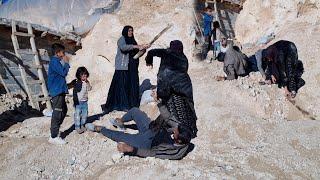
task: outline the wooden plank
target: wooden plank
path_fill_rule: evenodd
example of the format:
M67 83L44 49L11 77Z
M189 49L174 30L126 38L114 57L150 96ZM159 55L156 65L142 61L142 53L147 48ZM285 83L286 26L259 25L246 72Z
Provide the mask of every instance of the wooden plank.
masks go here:
M41 82L41 86L42 92L45 98L49 98L49 94L45 82L44 84L45 80L43 73L42 68L37 68L38 75L39 79ZM30 41L31 47L33 52L37 52L37 50L34 37L35 36L31 36L33 37L30 37ZM34 57L34 61L36 66L41 66L41 65L38 53L36 53ZM32 27L30 23L29 22L27 26L28 32L28 34L32 34L33 35L33 32ZM50 112L52 109L52 108L50 100L47 100L46 102L47 108Z
M37 108L39 106L37 106L33 103L31 93L27 83L26 77L26 73L24 67L22 67L19 63L19 67L22 79L25 89L25 90L30 101L30 103L33 108ZM11 37L14 48L15 54L17 57L21 59L21 57L18 51L19 47L19 43L18 42L16 34L15 36L16 30L16 22L14 21L12 21L12 33Z
M42 70L43 69L42 65L31 65L28 67L36 69L41 69Z
M216 21L218 21L220 24L220 21L218 13L217 3L216 0L214 2L214 6Z
M40 97L36 97L32 99L34 99L34 102L41 102L45 101L49 101L52 99L49 97L44 97L38 98Z
M45 82L42 80L31 80L33 81L28 81L27 84L29 85L42 84Z
M34 55L38 54L36 50L35 52L33 51L31 50L33 49L18 49L19 54L33 55Z
M35 37L34 34L32 34L21 32L14 32L14 35L17 36L30 37Z
M28 95L28 97L30 101L30 103L33 108L37 108L38 110L38 105L34 104L33 102L32 95L30 91L30 89L28 85L28 83L26 79L26 73L24 69L20 64L19 66L21 73L22 80L25 87L25 89Z

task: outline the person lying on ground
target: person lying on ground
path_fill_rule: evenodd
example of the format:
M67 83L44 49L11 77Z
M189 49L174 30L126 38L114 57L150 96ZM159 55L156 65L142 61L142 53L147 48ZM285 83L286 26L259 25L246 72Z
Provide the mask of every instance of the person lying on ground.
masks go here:
M166 128L160 125L155 127L161 126L161 128L154 128L154 126L150 126L151 120L144 112L137 108L131 108L122 118L112 119L110 122L115 126L121 129L124 129L124 124L130 121L134 121L136 124L139 132L136 134L130 134L118 131L111 130L101 126L96 126L90 123L85 126L89 130L100 133L105 136L119 143L117 146L119 151L128 155L134 156L145 157L154 157L162 159L180 159L184 157L187 153L189 146L191 138L188 133L184 133L182 127Z
M237 46L233 46L233 48L228 48L224 57L224 65L223 69L227 76L226 77L222 76L217 76L216 79L218 81L228 80L232 80L236 79L240 76L246 76L247 74L247 58L240 50Z
M66 94L68 94L68 86L66 82L66 78L68 74L70 66L69 63L69 57L65 55L65 47L60 44L56 43L52 45L52 49L54 56L51 57L50 60L48 72L48 82L47 82L49 94L52 98L51 100L52 104L53 111L51 120L51 124L50 131L51 135L49 139L49 143L56 144L67 144L64 140L59 137L59 129L67 113L67 105L65 99Z
M146 57L146 61L147 65L152 67L153 61L153 57L156 56L161 58L160 68L157 77L157 87L156 98L158 102L158 105L160 112L163 111L157 119L160 121L163 121L167 123L173 123L177 125L183 125L188 129L192 136L192 138L196 137L197 132L197 128L196 124L197 118L194 107L192 82L187 72L188 70L188 60L183 52L183 45L181 41L175 40L170 42L170 47L167 49L153 49L149 51ZM161 118L165 114L167 115Z
M80 67L77 69L76 76L77 80L75 86L73 90L73 99L75 110L74 119L75 129L77 133L81 134L86 131L85 130L85 125L88 115L88 92L92 90L92 87L88 79L89 75L89 74L88 70L84 67Z
M294 43L289 41L281 40L268 47L265 51L265 56L263 57L263 61L267 62L266 81L267 84L277 84L281 87L284 87L286 97L294 98L299 88L300 88L306 83L301 77L303 70L303 66L302 62L298 60L298 54L297 49Z

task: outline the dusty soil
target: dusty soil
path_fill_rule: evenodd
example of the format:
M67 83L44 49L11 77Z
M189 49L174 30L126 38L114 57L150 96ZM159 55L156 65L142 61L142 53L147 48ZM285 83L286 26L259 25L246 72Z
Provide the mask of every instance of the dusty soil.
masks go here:
M312 96L317 93L314 79L319 80L316 69L312 65L319 67L315 59L319 56L308 48L307 43L317 44L316 40L300 38L303 43L298 46L300 57L305 60L306 68L305 78L307 85L303 87L296 100L297 104L318 119L311 120L300 112L284 98L283 91L275 86L261 86L257 84L261 76L257 73L253 73L248 77L226 82L218 82L214 80L214 76L223 74L221 63L217 62L210 64L199 62L191 57L191 48L186 44L193 39L188 36L188 29L191 25L186 25L192 3L185 1L164 1L172 3L161 5L153 0L124 1L124 8L116 15L108 15L99 22L88 37L84 38L84 46L74 58L72 72L78 65L86 65L92 73L91 80L95 89L90 95L90 115L94 115L100 112L99 106L106 100L106 93L110 83L113 71L113 64L96 57L101 52L113 62L116 48L114 44L119 36L123 25L129 23L125 21L129 18L134 27L139 27L135 32L139 42L145 43L157 32L151 31L156 24L163 28L172 16L176 25L174 29L161 39L154 47L166 46L173 37L183 38L190 64L189 73L192 79L194 91L195 106L198 117L198 137L191 142L195 144L195 149L182 160L178 161L172 161L149 158L143 159L135 157L121 157L116 151L116 143L96 133L86 132L81 135L69 130L73 123L72 117L73 111L70 106L69 114L61 128L68 144L63 146L55 146L48 143L50 118L31 118L12 126L7 130L0 133L0 179L155 179L308 179L320 179L320 127L318 102L320 96ZM157 69L146 70L143 61L140 66L140 81L150 77L154 83ZM103 117L99 118L94 123L112 128L108 122L109 118L121 116L123 112L114 112ZM157 112L154 103L142 108L153 118ZM152 17L142 14L132 16L128 15L127 11L140 12L154 12ZM298 38L288 31L277 36L286 37ZM148 5L152 6L152 11L137 5ZM179 22L174 18L186 20Z

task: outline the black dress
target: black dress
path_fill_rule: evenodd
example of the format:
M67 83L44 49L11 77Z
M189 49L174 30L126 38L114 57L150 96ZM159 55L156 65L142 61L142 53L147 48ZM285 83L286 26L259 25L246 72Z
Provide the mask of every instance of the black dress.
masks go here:
M139 94L139 77L138 73L139 61L138 59L133 59L133 57L130 53L129 57L128 74L128 86L129 84L128 91L129 89L128 96L129 100L130 108L135 107L139 107L140 103Z
M137 59L138 60L133 59L134 54L138 53L137 52L136 50L133 50L129 52L129 59L128 70L115 70L115 71L109 90L108 94L107 101L104 107L103 106L104 113L108 113L114 110L121 111L127 111L134 107L139 107L140 102L139 101L139 79L138 72L139 60Z

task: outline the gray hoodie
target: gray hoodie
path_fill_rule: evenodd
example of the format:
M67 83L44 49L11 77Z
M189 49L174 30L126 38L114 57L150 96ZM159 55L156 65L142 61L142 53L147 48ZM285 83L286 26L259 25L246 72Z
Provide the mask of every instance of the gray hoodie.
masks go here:
M134 45L130 44L131 45L126 44L125 37L123 36L121 36L117 43L118 49L117 48L117 53L115 59L115 70L128 70L129 58L129 53L124 53L125 51L129 51L134 49Z

